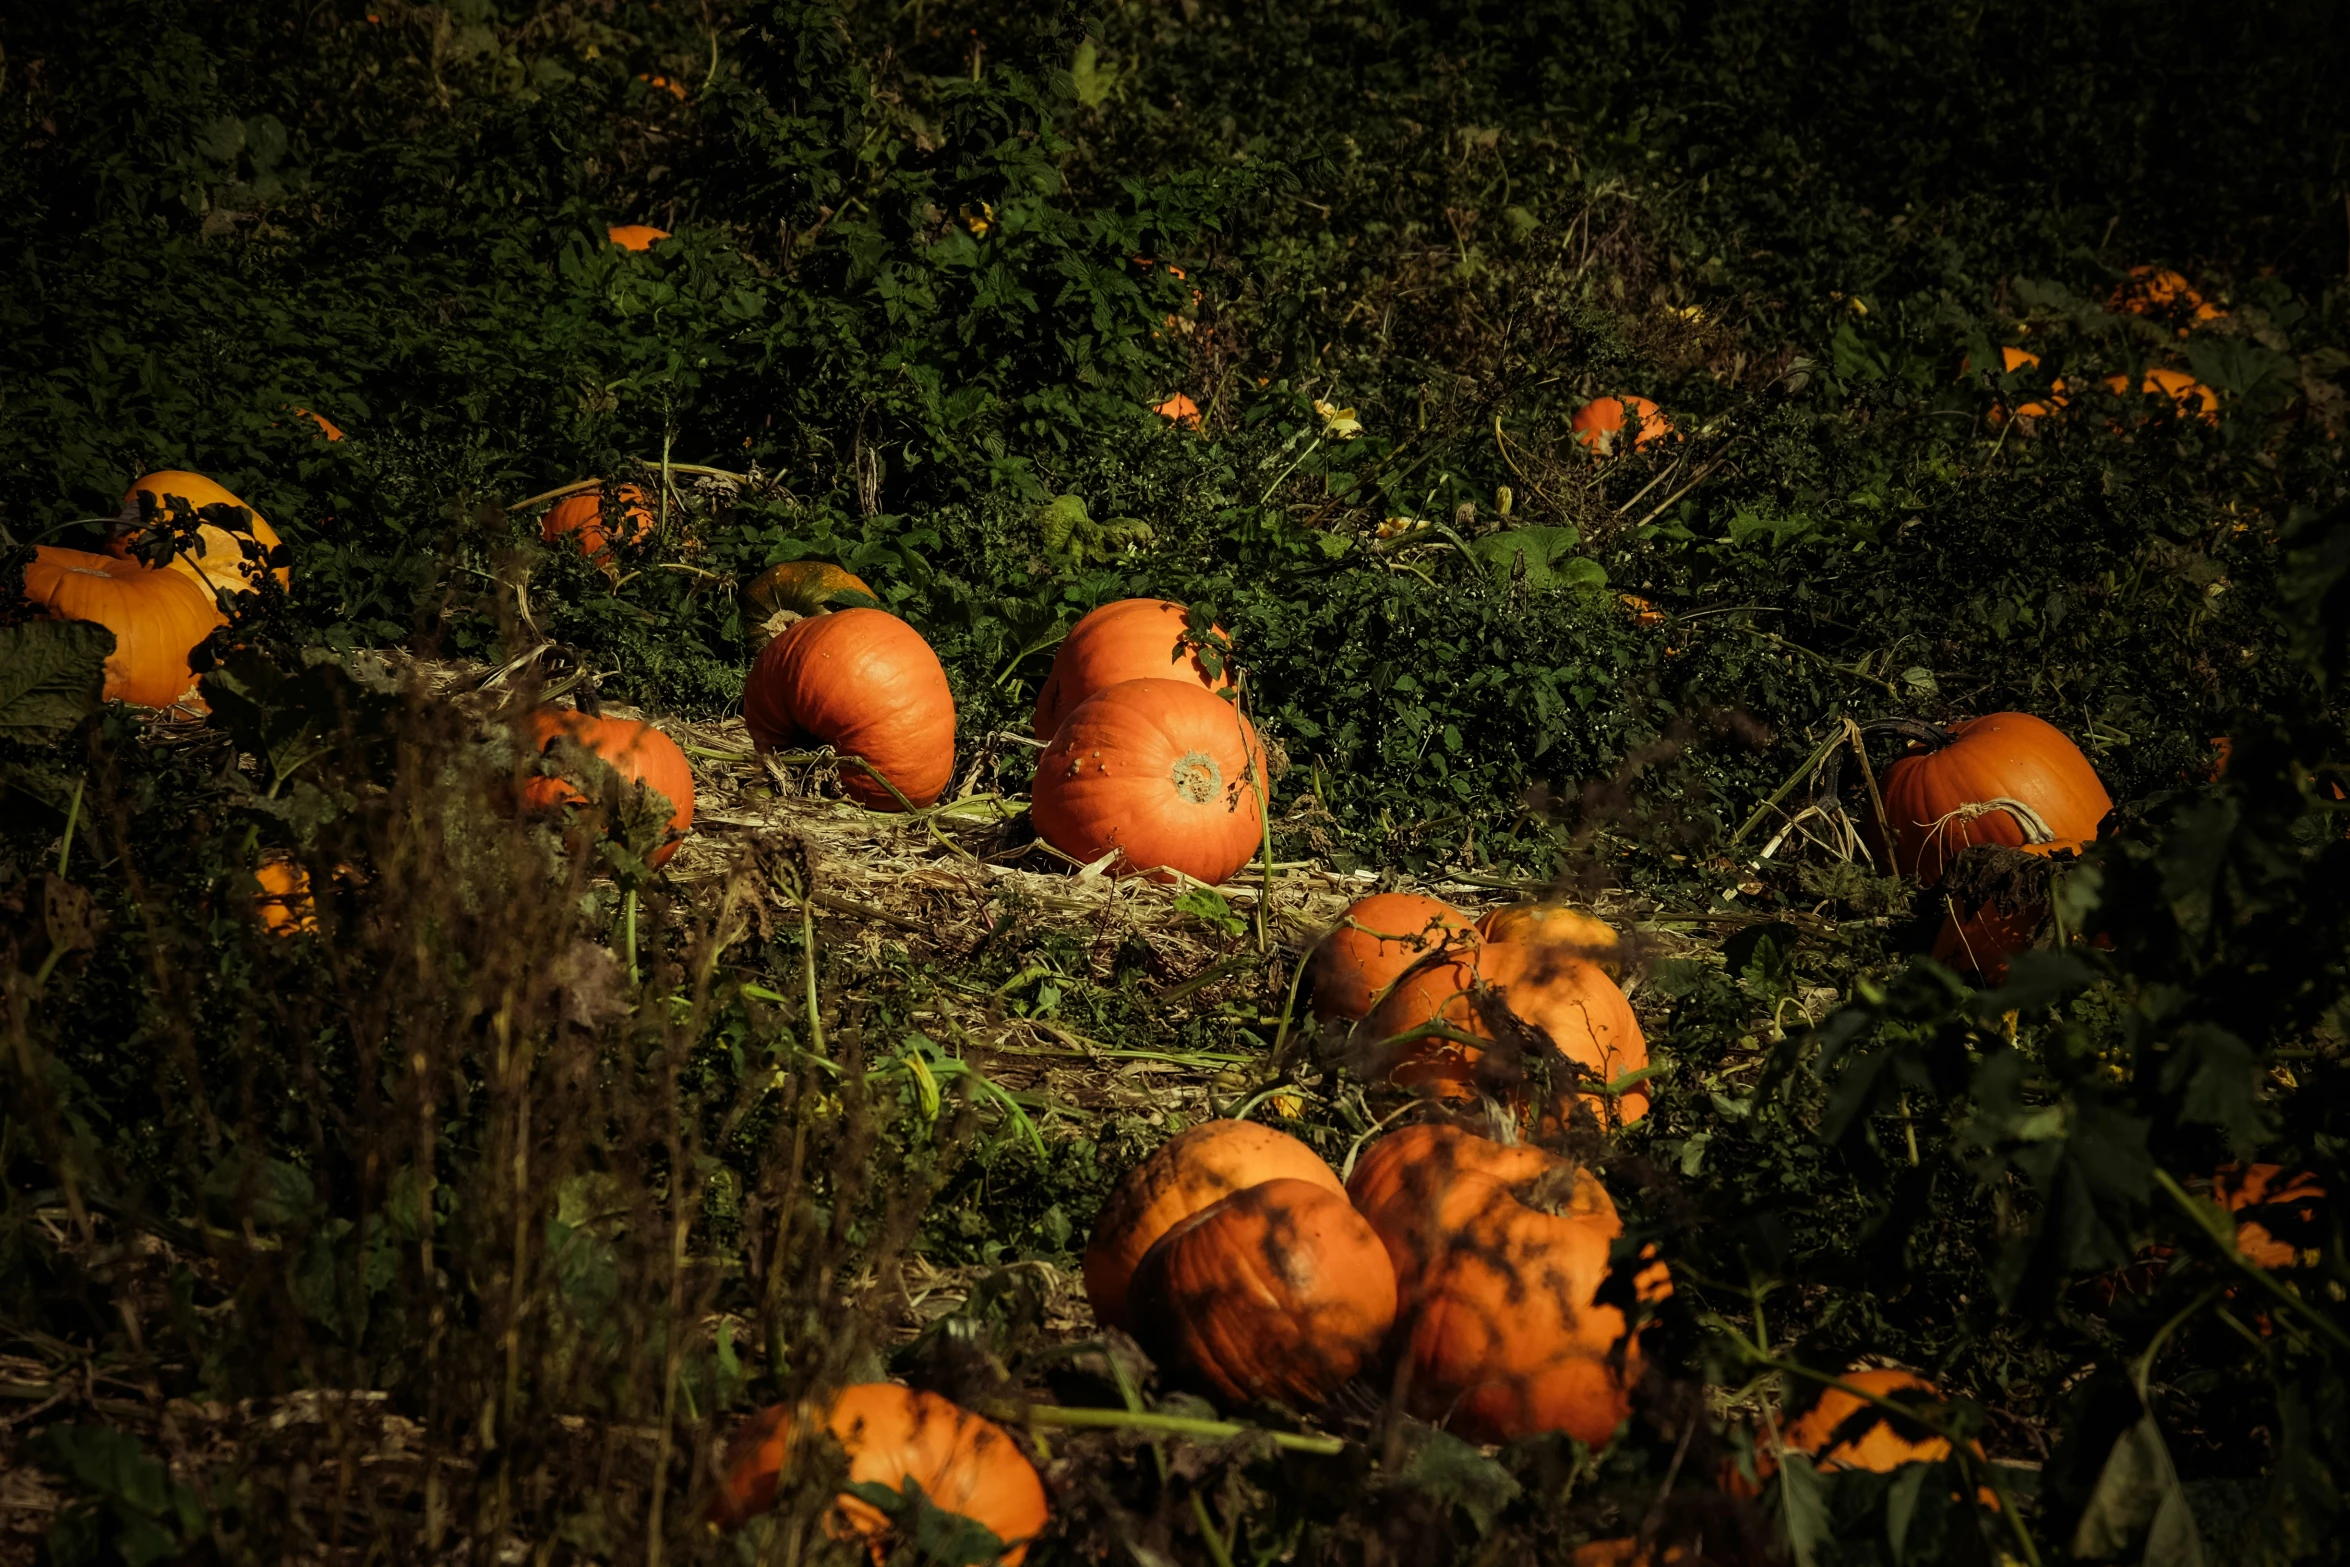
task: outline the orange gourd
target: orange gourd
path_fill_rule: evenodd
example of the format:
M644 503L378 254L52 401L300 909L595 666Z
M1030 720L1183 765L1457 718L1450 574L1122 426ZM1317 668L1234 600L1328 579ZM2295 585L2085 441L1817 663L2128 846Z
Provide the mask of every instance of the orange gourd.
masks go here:
M848 1483L876 1483L900 1493L911 1479L937 1508L983 1524L1008 1547L998 1560L1005 1567L1020 1567L1030 1542L1044 1529L1050 1515L1044 1490L1031 1462L1002 1428L938 1395L884 1382L843 1388L824 1412L824 1425L848 1455ZM712 1511L716 1521L730 1529L772 1508L794 1435L793 1410L773 1405L746 1422L731 1444L723 1486ZM837 1497L827 1525L837 1538L864 1537L876 1567L886 1559L887 1515L846 1490Z
M1651 400L1637 396L1601 397L1586 404L1574 415L1570 425L1576 441L1603 456L1614 455L1622 444L1624 427L1629 417L1636 426L1630 445L1633 449L1644 448L1675 433L1669 417Z
M1136 678L1111 687L1080 703L1062 722L1050 746L1038 758L1030 815L1040 836L1061 852L1089 864L1115 851L1120 869L1167 881L1179 873L1214 886L1244 866L1262 843L1261 749L1253 728L1233 704L1191 681Z
M1185 642L1189 615L1184 605L1156 599L1127 599L1100 606L1079 620L1061 643L1038 699L1032 726L1036 739L1051 741L1064 718L1082 702L1114 685L1133 679L1168 678L1195 681L1206 690L1231 690L1230 669L1211 679L1194 648Z
M168 707L189 694L196 680L188 654L225 620L212 596L191 574L148 567L136 560L40 545L24 572L24 595L57 618L103 625L114 634L116 646L105 662L103 697L149 707Z
M691 828L696 790L690 764L674 740L647 722L585 714L573 709L549 706L536 709L527 720L527 734L532 748L543 755L566 739L605 761L625 780L645 786L666 799L671 807L667 840L650 855L651 865L666 864ZM520 793L525 810L548 814L586 801L576 785L561 776L541 775L526 779Z
M878 596L864 580L833 563L793 560L768 566L743 589L743 599L752 624L751 639L754 650L762 648L796 620L827 612L843 597L853 594L878 601Z
M1612 978L1620 978L1623 968L1622 938L1614 928L1596 917L1554 902L1530 901L1490 910L1477 921L1477 930L1487 941L1527 941L1567 947L1599 965Z
M1930 887L1937 883L1964 847L1978 842L2009 845L2082 843L2093 839L2112 802L2087 759L2059 730L2030 714L1998 713L1948 726L1937 745L1922 739L1884 772L1882 793L1889 824L1896 835L1892 850L1895 867Z
M631 252L646 252L654 243L671 238L669 231L645 224L612 225L608 229L608 240L613 245Z
M2239 1217L2235 1237L2237 1248L2247 1259L2268 1270L2300 1266L2306 1253L2314 1253L2323 1237L2321 1206L2327 1194L2308 1171L2288 1174L2282 1166L2272 1164L2227 1165L2214 1174L2213 1199Z
M1318 1181L1279 1178L1255 1184L1181 1220L1150 1248L1133 1274L1128 1301L1140 1342L1225 1405L1268 1401L1306 1408L1326 1402L1377 1355L1394 1321L1398 1296L1394 1274L1382 1241L1343 1194Z
M550 507L541 521L542 540L550 545L566 537L573 537L583 556L612 570L609 559L612 528L627 528L627 543L641 544L655 527L655 517L642 490L637 485L624 483L614 487L611 498L619 516L614 524L606 524L605 499L601 489L585 491L563 498Z
M108 554L128 559L141 532L139 498L142 491L152 494L160 507L167 497L177 496L193 509L218 504L244 507L250 517L250 539L266 553L273 554L283 542L268 522L253 508L219 484L199 474L175 469L149 473L134 482L124 497L122 515L106 545ZM179 554L168 564L202 589L208 602L219 592L247 592L264 570L273 569L280 586L290 591L290 567L269 568L244 554L244 537L210 524L202 524L197 533L200 555Z
M953 779L955 703L942 666L928 643L908 623L882 610L857 607L799 620L760 650L746 682L743 717L760 751L807 745L828 746L841 755L857 757L886 778L917 809L934 803ZM889 788L859 768L842 767L841 784L848 796L873 809L898 809Z
M1408 1410L1477 1441L1507 1441L1545 1431L1562 1431L1591 1446L1605 1444L1629 1410L1629 1388L1640 1372L1639 1348L1620 1310L1596 1301L1622 1221L1596 1177L1536 1147L1501 1145L1450 1127L1422 1124L1378 1140L1366 1151L1348 1184L1349 1196L1379 1235L1397 1275L1399 1383ZM1652 1260L1636 1275L1636 1297L1652 1303L1671 1294L1668 1269Z
M1321 1156L1298 1139L1253 1122L1218 1119L1201 1123L1171 1137L1120 1181L1097 1219L1083 1259L1084 1284L1097 1320L1106 1326L1132 1329L1128 1295L1136 1269L1153 1245L1178 1223L1238 1192L1275 1180L1303 1181L1340 1194L1345 1187Z
M1366 1016L1390 985L1410 967L1472 930L1467 916L1453 906L1424 895L1380 892L1357 900L1347 908L1340 924L1317 943L1309 963L1313 1009L1318 1017L1352 1020Z

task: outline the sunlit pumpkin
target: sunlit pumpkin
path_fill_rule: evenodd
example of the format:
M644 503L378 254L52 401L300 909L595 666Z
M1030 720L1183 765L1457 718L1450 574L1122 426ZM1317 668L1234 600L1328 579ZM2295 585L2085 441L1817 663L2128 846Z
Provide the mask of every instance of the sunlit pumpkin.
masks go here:
M124 497L122 514L108 540L106 552L125 559L134 557L132 547L143 531L140 521L139 496L142 491L152 494L160 510L167 497L178 496L194 509L216 504L243 506L250 515L250 538L266 555L274 553L282 543L279 535L257 511L218 483L193 472L166 470L147 474L134 482ZM219 591L245 592L266 568L262 561L247 559L242 536L205 522L195 536L202 547L200 555L180 554L169 564L203 589L208 601ZM280 586L290 590L290 567L273 568Z
M1062 722L1051 745L1038 757L1030 814L1040 837L1064 854L1090 864L1115 851L1119 870L1167 881L1179 873L1214 886L1245 866L1262 842L1262 753L1254 729L1233 703L1188 680L1136 679L1112 686L1081 703Z
M1145 1253L1130 1282L1129 1306L1139 1340L1158 1358L1225 1405L1273 1400L1296 1408L1324 1404L1378 1353L1395 1319L1397 1298L1393 1271L1382 1242L1344 1194L1319 1181L1279 1178L1250 1186L1178 1222Z
M610 244L632 252L643 252L649 250L653 244L671 237L669 231L645 224L612 225L607 229Z
M1191 680L1210 690L1231 690L1230 669L1211 679L1196 648L1187 643L1188 613L1184 605L1156 599L1127 599L1100 606L1080 619L1060 644L1036 705L1032 730L1037 739L1051 741L1064 718L1079 704L1109 687L1131 679L1164 678Z
M918 808L933 804L953 780L955 704L943 667L928 643L905 621L878 609L852 607L794 622L759 652L746 681L743 717L760 751L820 745L864 760ZM889 789L858 767L842 766L839 779L845 794L880 811L899 808Z
M1930 887L1939 881L1960 852L1970 844L2083 843L2094 838L2112 802L2090 763L2067 737L2043 720L2024 713L1998 713L1950 725L1938 747L1920 740L1884 771L1881 795L1895 839L1892 849L1896 869Z
M1956 891L1948 892L1949 903L1929 955L1960 973L1978 975L1988 985L2004 982L2012 956L2030 947L2048 913L2045 897L2016 897L2010 888L1978 900L1964 899ZM2079 840L2038 840L2038 822L2024 817L2018 823L2033 841L2020 846L2022 852L2038 856L2078 855L2083 846Z
M1135 1270L1149 1249L1178 1223L1236 1193L1275 1180L1300 1180L1338 1194L1345 1190L1337 1175L1314 1149L1295 1138L1253 1122L1215 1118L1173 1135L1121 1180L1098 1217L1082 1261L1085 1285L1096 1319L1105 1326L1132 1329L1128 1295Z
M1004 1429L936 1394L885 1382L844 1387L823 1413L824 1425L848 1456L848 1484L875 1483L899 1493L913 1480L934 1506L986 1526L1009 1548L997 1560L1005 1567L1017 1567L1049 1519L1047 1497L1033 1466ZM774 1507L780 1478L791 1457L795 1410L773 1405L747 1421L730 1444L725 1480L712 1511L716 1521L731 1528ZM885 1560L890 1521L879 1509L844 1490L837 1498L827 1525L838 1538L864 1537L876 1566Z
M628 543L640 544L649 536L657 521L647 498L637 485L624 483L613 487L611 504L618 516L607 524L605 498L601 488L569 495L550 506L541 521L542 540L550 545L569 536L588 560L607 563L613 530L625 530Z
M2249 1260L2266 1269L2292 1268L2314 1259L2323 1238L2323 1204L2327 1193L2307 1171L2289 1173L2276 1164L2225 1165L2214 1176L2212 1198L2238 1217L2235 1237L2237 1249Z
M1406 1409L1473 1440L1499 1442L1555 1430L1594 1446L1605 1444L1629 1410L1629 1389L1640 1373L1640 1351L1621 1311L1595 1299L1610 1271L1610 1246L1622 1229L1614 1205L1594 1176L1537 1147L1500 1145L1450 1127L1421 1125L1382 1137L1363 1153L1347 1190L1388 1251L1398 1284L1397 1375ZM1671 1294L1666 1265L1651 1260L1635 1276L1636 1298L1653 1303Z
M1654 401L1638 396L1600 397L1584 405L1573 417L1570 426L1577 442L1603 456L1612 455L1623 445L1623 430L1628 418L1636 427L1630 445L1635 450L1670 437L1674 432L1671 421Z
M530 713L526 733L533 748L544 755L566 739L605 761L625 780L643 785L666 799L671 807L667 840L649 856L653 866L665 863L691 828L696 790L690 764L674 740L652 725L635 720L591 715L570 708L547 706ZM525 809L546 814L586 801L579 787L559 775L528 777L521 789Z
M1478 932L1488 941L1526 941L1566 946L1598 964L1613 977L1621 977L1624 956L1620 934L1604 920L1557 902L1529 901L1490 910L1477 921Z
M25 597L59 619L86 621L104 626L114 634L116 646L105 662L103 696L142 706L166 708L188 695L196 680L188 654L224 620L211 593L190 574L145 566L136 560L40 545L24 572Z
M762 648L794 621L828 611L850 594L878 602L878 595L864 580L834 563L811 561L788 561L766 567L745 586L742 595L754 650Z
M1319 1017L1352 1020L1366 1016L1384 992L1406 969L1473 929L1465 913L1431 896L1402 893L1378 893L1356 900L1343 914L1340 924L1318 942L1309 961L1313 1011Z

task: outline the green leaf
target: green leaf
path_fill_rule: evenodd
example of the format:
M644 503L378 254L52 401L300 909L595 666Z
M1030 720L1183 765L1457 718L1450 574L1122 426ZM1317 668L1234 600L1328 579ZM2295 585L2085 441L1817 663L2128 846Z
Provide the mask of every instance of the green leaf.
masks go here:
M1088 36L1077 48L1070 70L1071 84L1079 103L1086 108L1098 108L1110 98L1115 91L1118 74L1102 63L1094 40Z
M2158 1426L2150 1412L2124 1433L2107 1456L2096 1486L2074 1532L2071 1548L2073 1555L2098 1559L2123 1559L2149 1567L2204 1567L2200 1536Z
M1179 912L1187 914L1225 935L1239 935L1246 927L1246 921L1234 911L1225 897L1213 887L1193 886L1185 889L1174 901L1174 907Z
M1823 1484L1808 1455L1797 1452L1784 1453L1773 1487L1775 1510L1790 1553L1799 1567L1814 1567L1821 1544L1830 1537L1831 1525Z
M1411 1427L1416 1444L1400 1469L1398 1478L1442 1506L1459 1506L1480 1535L1487 1534L1502 1511L1519 1496L1522 1487L1506 1468L1474 1446L1439 1428Z
M50 741L74 727L101 707L105 661L115 649L115 636L108 628L90 622L38 620L0 628L0 737L31 743Z

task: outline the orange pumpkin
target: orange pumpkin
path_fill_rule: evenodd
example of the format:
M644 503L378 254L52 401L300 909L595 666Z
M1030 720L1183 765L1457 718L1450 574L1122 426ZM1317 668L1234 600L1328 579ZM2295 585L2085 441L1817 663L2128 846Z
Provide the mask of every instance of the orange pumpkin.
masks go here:
M1684 1548L1677 1545L1667 1546L1660 1554L1644 1546L1635 1536L1587 1542L1575 1548L1568 1557L1568 1567L1660 1567L1674 1567L1692 1560Z
M2166 368L2154 368L2147 372L2140 385L2142 395L2167 397L2182 417L2193 416L2208 424L2217 424L2219 415L2219 399L2216 390L2197 381L2187 372ZM2124 395L2128 387L2127 376L2116 375L2106 378L2106 387L2117 396Z
M2215 1173L2212 1198L2231 1213L2257 1215L2239 1218L2235 1236L2237 1248L2247 1259L2268 1270L2300 1266L2306 1253L2315 1253L2321 1238L2321 1206L2327 1194L2308 1171L2288 1174L2282 1166L2272 1164L2227 1165Z
M1064 718L1082 702L1114 685L1133 679L1164 678L1194 680L1205 689L1227 691L1233 684L1229 669L1211 680L1194 647L1185 642L1189 615L1184 605L1156 599L1127 599L1100 606L1079 620L1060 645L1038 700L1032 726L1036 739L1051 741Z
M1636 396L1598 398L1584 405L1573 417L1570 426L1577 442L1603 456L1614 455L1621 445L1627 417L1636 423L1631 448L1642 448L1673 435L1672 423L1654 401Z
M24 572L25 597L59 619L86 621L104 626L114 634L116 646L105 662L103 697L149 707L167 707L187 696L196 681L188 654L225 620L210 591L200 588L192 574L146 567L136 560L40 545Z
M2019 404L2015 411L2015 415L2028 421L2046 417L2068 405L2065 381L2059 376L2052 382L2051 393L2047 401L2030 401ZM2005 373L2013 374L2023 369L2038 367L2041 362L2039 356L2021 348L2008 346L2001 349L2002 368ZM1989 421L1995 428L2003 423L2008 415L2005 408L1995 404L1989 415ZM1969 367L1962 361L1962 371Z
M581 553L589 559L608 566L611 536L604 517L604 495L600 489L577 493L554 503L542 517L542 540L550 545L567 536L574 536ZM623 483L613 488L613 503L621 510L617 526L628 528L627 542L642 544L655 526L655 516L643 491L636 485Z
M318 924L307 869L290 854L272 853L264 857L253 873L261 891L254 898L255 911L263 928L274 935L285 936L315 932Z
M1083 1259L1085 1287L1097 1320L1105 1326L1132 1329L1128 1295L1136 1269L1150 1248L1178 1223L1234 1194L1274 1180L1303 1181L1337 1194L1345 1191L1336 1174L1312 1148L1293 1137L1252 1122L1216 1118L1172 1136L1120 1181L1097 1220Z
M878 601L878 596L866 581L834 564L811 561L791 561L768 566L743 589L743 599L753 625L750 637L754 648L762 648L793 621L829 611L842 595L858 595Z
M1649 1064L1645 1037L1624 993L1584 952L1568 944L1541 939L1491 940L1404 977L1365 1024L1374 1038L1391 1039L1433 1022L1484 1040L1493 1037L1471 989L1481 984L1521 1022L1542 1031L1563 1056L1608 1083ZM1481 1047L1439 1036L1410 1041L1388 1068L1389 1079L1405 1086L1427 1088L1449 1103L1472 1099L1480 1088ZM1626 1125L1644 1116L1650 1099L1644 1083L1628 1087L1612 1102ZM1586 1092L1577 1096L1603 1123L1608 1118L1608 1099Z
M2028 713L1998 713L1948 726L1944 743L1929 749L1921 741L1884 771L1882 791L1887 817L1895 835L1892 858L1899 871L1930 887L1940 881L1952 861L1969 844L2081 843L2093 839L2112 802L2087 759L2059 730ZM2037 830L2026 823L2029 816L2038 817Z
M824 1413L824 1425L847 1453L849 1484L876 1483L901 1493L910 1479L937 1508L988 1527L1008 1548L998 1560L1005 1567L1020 1567L1030 1542L1043 1530L1050 1515L1043 1487L1031 1463L1003 1429L938 1395L884 1382L843 1388ZM716 1520L730 1529L772 1508L793 1440L793 1410L774 1405L748 1420L731 1445L724 1484L712 1511ZM838 1496L827 1524L837 1537L863 1536L877 1566L886 1559L887 1515L846 1491Z
M632 252L648 251L654 243L671 238L669 231L645 224L612 225L608 229L608 239L611 244Z
M1414 964L1472 929L1467 916L1449 904L1420 894L1377 893L1357 900L1347 908L1340 925L1319 940L1309 961L1314 1011L1318 1017L1352 1020L1365 1017L1391 984Z
M1507 1441L1545 1431L1562 1431L1591 1446L1604 1445L1629 1410L1629 1387L1640 1373L1640 1352L1620 1310L1595 1300L1610 1271L1609 1249L1622 1227L1613 1203L1592 1175L1536 1147L1500 1145L1450 1127L1422 1125L1381 1138L1366 1151L1347 1187L1386 1248L1398 1284L1398 1379L1406 1409L1477 1441ZM1636 1275L1636 1298L1651 1303L1670 1294L1669 1273L1653 1261Z
M1557 902L1531 901L1492 909L1478 919L1477 930L1487 941L1527 941L1568 947L1596 963L1614 979L1622 976L1623 954L1620 934L1603 920Z
M1262 842L1260 746L1253 728L1234 704L1189 681L1136 678L1111 687L1079 704L1060 725L1052 744L1039 756L1030 812L1039 836L1064 853L1089 864L1116 850L1120 869L1167 881L1179 873L1213 885L1228 879L1250 860Z
M674 740L652 725L634 720L590 715L573 709L549 706L537 709L528 717L528 736L533 749L544 755L561 740L571 741L609 764L624 780L641 784L665 798L672 808L668 839L649 856L651 865L665 864L692 826L696 790L690 764ZM559 776L533 776L523 783L521 799L526 811L549 813L586 801L576 785Z
M136 479L124 498L123 513L106 545L109 555L133 559L132 547L142 531L138 498L142 491L152 494L160 507L167 497L177 496L193 508L222 504L244 507L250 517L250 539L271 555L283 542L264 517L223 486L197 473L164 469ZM225 529L203 523L197 532L198 555L179 554L169 564L202 589L208 602L219 592L246 592L266 568L263 563L245 557L243 537ZM290 568L273 568L280 586L290 591Z
M306 408L295 406L291 411L298 417L312 421L324 439L330 442L338 442L345 438L343 432L324 416Z
M1130 1282L1129 1305L1141 1343L1225 1405L1271 1400L1304 1408L1325 1403L1378 1353L1396 1317L1397 1285L1383 1243L1344 1195L1322 1182L1283 1178L1262 1182L1212 1204L1175 1225L1145 1253Z
M859 757L884 776L918 809L934 803L953 779L955 703L942 666L928 643L906 622L881 610L855 607L795 622L761 650L746 681L743 717L760 751L805 745L829 746L841 755ZM860 769L842 768L841 785L848 796L873 809L898 808L888 789Z
M1844 1388L1830 1387L1802 1414L1784 1424L1780 1434L1784 1448L1806 1454L1819 1469L1890 1473L1910 1463L1935 1463L1950 1457L1950 1442ZM1908 1371L1887 1368L1846 1372L1839 1380L1864 1393L1902 1403L1942 1403L1942 1396L1932 1383ZM1776 1471L1777 1457L1767 1446L1759 1446L1754 1456L1757 1480L1766 1480ZM1751 1497L1756 1489L1733 1469L1725 1475L1725 1489ZM1997 1507L1996 1495L1985 1486L1976 1493L1982 1506ZM1980 1444L1970 1443L1970 1451L1978 1460L1984 1457Z
M2016 906L1992 898L1964 906L1953 893L1929 955L1960 973L1977 975L1989 986L2004 982L2011 957L2029 947L2047 913L2045 902L2035 901ZM2083 846L2078 840L2054 840L2022 844L2023 852L2035 855L2078 854ZM2034 822L2021 823L2028 836L2037 830Z
M2208 303L2181 273L2148 265L2129 267L2127 281L2118 287L2109 302L2109 311L2143 317L2158 316L2177 318L2184 317L2187 324L2180 326L2179 336L2186 336L2192 327L2226 315L2225 311Z

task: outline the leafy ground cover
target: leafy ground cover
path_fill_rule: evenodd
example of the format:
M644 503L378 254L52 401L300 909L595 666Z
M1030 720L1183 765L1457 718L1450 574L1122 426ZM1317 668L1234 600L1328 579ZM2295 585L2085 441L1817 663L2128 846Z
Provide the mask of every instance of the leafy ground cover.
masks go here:
M207 716L94 711L87 671L13 600L0 615L0 917L8 976L0 1390L11 1559L398 1557L783 1560L827 1552L820 1475L741 1535L706 1530L715 1452L748 1408L887 1373L1001 1413L1034 1444L1056 1507L1036 1560L1519 1560L1637 1531L1694 1559L2288 1561L2338 1557L2350 1420L2342 1221L2322 1206L2284 1274L2245 1267L2207 1193L2225 1163L2275 1163L2343 1192L2350 644L2344 38L2329 7L1596 4L1518 6L817 4L212 7L125 0L1 19L0 523L8 545L96 545L139 473L189 467L226 482L286 538L295 586L220 637ZM1406 1102L1296 1006L1297 964L1349 894L1393 882L1487 903L1550 888L1633 931L1655 1113L1585 1156L1675 1272L1632 1421L1603 1451L1548 1437L1484 1453L1361 1394L1306 1428L1282 1410L1209 1411L1094 1332L1074 1264L1109 1184L1179 1125L1245 1110L1343 1161ZM1085 608L1143 593L1189 602L1227 628L1257 723L1281 751L1268 878L1180 895L1075 878L1026 843L1027 717L1058 637ZM2094 760L2118 814L2053 896L2062 938L1986 989L1921 960L1942 912L1833 827L1864 786L1813 782L1848 719L2040 713ZM797 557L841 561L939 649L960 709L959 806L915 824L873 818L752 763L739 721L750 574ZM509 699L586 691L657 717L693 746L703 825L664 872L609 843L513 822ZM1823 1375L1883 1362L1930 1374L1995 1463L1927 1480L1782 1466L1754 1499L1719 1486ZM532 498L592 474L655 496L656 527L600 564L541 538ZM1667 411L1671 438L1602 454L1569 423L1592 398L1637 393ZM283 940L253 918L254 869L274 853L307 867L317 927ZM1171 1425L1053 1426L1137 1401ZM2175 270L2201 301L2152 299L2133 267ZM621 222L670 231L642 253L606 243Z

